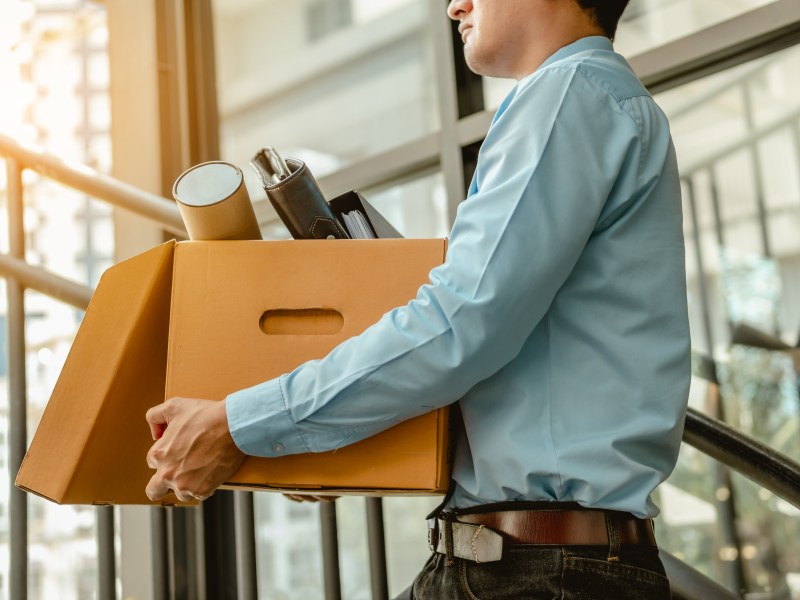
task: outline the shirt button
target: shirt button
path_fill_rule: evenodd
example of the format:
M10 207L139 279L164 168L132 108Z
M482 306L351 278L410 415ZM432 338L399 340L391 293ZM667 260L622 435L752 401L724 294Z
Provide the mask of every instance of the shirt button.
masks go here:
M273 452L280 454L281 452L282 454L285 449L285 448L283 444L279 442L277 442L272 445L272 448Z

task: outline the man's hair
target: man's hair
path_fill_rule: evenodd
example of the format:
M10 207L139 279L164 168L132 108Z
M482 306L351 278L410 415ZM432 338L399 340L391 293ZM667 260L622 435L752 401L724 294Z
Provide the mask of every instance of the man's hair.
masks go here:
M613 39L616 31L619 20L629 1L630 0L576 0L582 9L590 13L595 21L604 31L607 37Z

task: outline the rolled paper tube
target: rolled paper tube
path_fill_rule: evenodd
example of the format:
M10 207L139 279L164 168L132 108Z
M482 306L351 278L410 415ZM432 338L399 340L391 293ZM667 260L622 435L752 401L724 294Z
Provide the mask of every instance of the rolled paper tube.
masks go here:
M177 202L181 215L191 240L261 240L262 236L249 195L246 188L242 171L234 165L221 161L210 161L193 166L178 177L173 187L173 196Z

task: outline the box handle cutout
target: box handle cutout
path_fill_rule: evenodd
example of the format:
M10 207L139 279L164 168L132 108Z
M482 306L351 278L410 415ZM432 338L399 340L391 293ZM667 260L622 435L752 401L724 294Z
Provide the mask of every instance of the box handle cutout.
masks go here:
M260 328L265 334L272 335L332 335L340 332L343 327L344 321L343 315L334 309L320 308L310 308L306 309L275 309L264 312L260 319Z

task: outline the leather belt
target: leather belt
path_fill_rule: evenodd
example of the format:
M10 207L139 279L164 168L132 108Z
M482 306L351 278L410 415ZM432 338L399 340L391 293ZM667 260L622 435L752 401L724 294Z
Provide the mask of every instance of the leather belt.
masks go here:
M627 513L601 510L511 510L457 515L457 520L451 520L453 543L452 554L457 557L480 562L491 562L501 559L503 545L526 544L557 545L586 545L609 546L607 517L611 520L618 535L618 545L631 545L656 546L652 523L650 519L638 519ZM429 546L432 550L446 555L445 519L429 519Z

